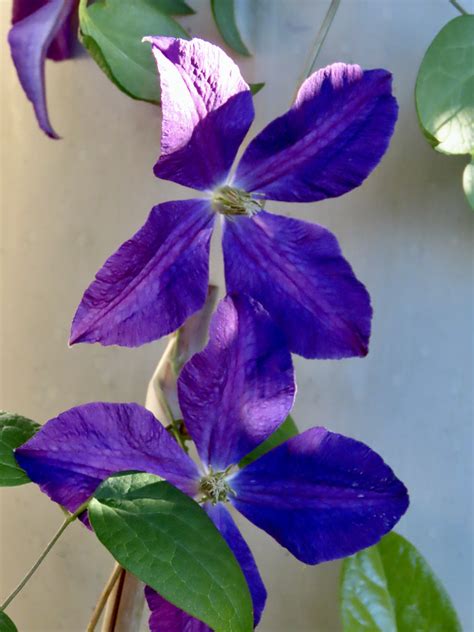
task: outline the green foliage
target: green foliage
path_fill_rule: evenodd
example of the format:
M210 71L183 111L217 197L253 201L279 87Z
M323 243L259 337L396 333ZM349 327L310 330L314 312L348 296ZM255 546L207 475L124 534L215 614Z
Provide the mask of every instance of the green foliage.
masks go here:
M0 411L0 486L16 486L31 482L26 473L18 464L14 455L14 450L26 442L36 433L40 426L33 421L17 414Z
M255 96L258 93L262 90L265 85L264 81L259 83L254 83L249 85L251 93Z
M344 561L342 571L341 594L341 603L344 632L462 632L456 613L445 590L425 560L413 545L401 536L393 532L387 535L376 545L360 552Z
M148 45L142 43L142 38L148 35L164 35L183 38L189 38L187 33L168 13L163 12L166 6L176 6L174 13L182 13L187 5L181 2L146 0L99 0L87 6L87 0L81 0L79 8L80 32L83 44L99 66L118 88L133 98L158 103L160 96L156 65Z
M117 82L106 60L103 55L101 50L93 38L80 31L79 36L83 45L87 50L92 58L109 79L111 81L121 90L133 98L133 95L129 94L127 90Z
M238 53L245 56L249 56L251 54L243 42L237 27L235 16L234 0L211 0L211 7L215 22L225 42Z
M436 150L446 154L474 154L474 76L472 71L474 56L474 15L462 15L450 21L438 34L429 47L422 61L417 78L415 94L417 111L420 125L426 137ZM466 192L469 201L472 207L472 197ZM466 175L469 179L469 168Z
M446 154L461 154L470 153L474 148L474 100L474 77L472 71L472 65L474 57L474 16L458 16L448 23L435 38L428 49L421 64L416 85L416 100L418 114L421 126L437 141L436 149Z
M13 622L5 613L0 611L0 632L18 632L17 628Z
M97 536L118 562L169 601L205 623L217 632L251 632L253 625L252 603L247 585L240 567L228 546L208 516L197 503L168 483L153 475L141 473L123 473L108 479L98 488L88 507L90 521Z
M243 467L254 461L267 452L285 442L285 441L299 433L297 426L291 416L288 416L281 426L275 430L267 440L258 446L250 453L243 458L239 463L239 467Z
M190 15L196 13L187 3L182 0L147 0L149 4L158 9L163 13L170 15Z

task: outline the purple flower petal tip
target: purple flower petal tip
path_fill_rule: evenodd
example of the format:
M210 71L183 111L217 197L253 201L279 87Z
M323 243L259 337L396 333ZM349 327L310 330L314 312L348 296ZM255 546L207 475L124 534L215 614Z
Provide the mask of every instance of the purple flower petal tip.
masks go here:
M238 149L252 122L254 115L253 103L248 84L242 78L238 66L218 47L195 37L191 41L161 36L151 36L143 39L152 44L152 49L158 68L161 87L162 120L161 155L154 168L155 176L200 190L207 190L224 182Z
M398 107L391 88L391 73L380 69L363 71L359 66L337 63L317 71L304 82L298 93L294 104L289 111L269 124L249 145L243 155L235 175L235 185L269 199L291 202L309 202L339 196L360 185L380 161L388 146L397 119Z
M252 522L266 531L304 563L314 564L347 556L374 544L396 524L408 507L409 497L405 487L379 455L362 443L319 427L308 430L267 453L237 473L230 482L236 494L231 500L232 504Z
M51 499L74 511L90 496L101 482L116 472L130 470L144 471L162 476L184 492L193 495L197 492L198 471L194 463L149 411L136 404L91 403L70 409L45 424L36 435L15 452L17 460L33 482L37 483Z
M32 102L39 126L51 139L59 139L50 122L46 102L44 68L46 57L51 44L70 17L75 4L75 0L51 0L38 9L15 22L9 32L8 37L12 58L16 68L21 85L28 99ZM17 6L14 12L14 19L25 13L25 8ZM60 58L62 52L57 48L55 57Z
M225 222L223 242L226 284L228 292L245 292L259 301L286 335L290 350L307 358L334 359L357 356L362 357L367 354L370 334L372 311L369 294L361 282L357 280L348 262L343 258L337 239L326 229L318 225L261 211L252 218L240 217Z
M80 0L71 0L69 13L59 27L53 39L50 44L46 54L47 58L56 61L62 61L70 58L74 55L75 45L77 41L78 15L76 11ZM14 0L12 7L12 25L24 19L51 1L49 0Z
M139 346L175 331L190 316L204 305L207 294L209 270L209 249L214 220L214 216L206 200L189 200L161 204L153 208L144 226L109 258L97 274L95 279L86 291L74 317L71 330L70 344L99 342L103 345L116 344L131 347Z

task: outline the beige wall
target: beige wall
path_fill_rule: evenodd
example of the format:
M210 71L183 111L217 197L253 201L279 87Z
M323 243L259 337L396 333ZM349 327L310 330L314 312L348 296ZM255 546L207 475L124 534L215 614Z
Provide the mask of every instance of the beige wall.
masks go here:
M299 389L294 416L302 429L318 423L366 441L383 454L411 490L412 506L398 529L420 547L447 586L469 632L473 630L471 605L472 575L472 349L472 217L461 191L462 158L447 158L432 151L419 133L413 103L414 80L423 52L441 26L457 14L446 0L344 0L320 57L320 66L335 61L354 61L366 67L383 66L393 71L401 112L394 142L381 167L360 189L340 199L309 205L272 205L275 210L322 223L336 233L348 258L372 294L376 314L370 354L367 359L338 362L295 360ZM53 143L38 131L30 107L22 95L4 43L11 2L2 0L1 151L2 260L1 329L2 361L1 406L44 422L64 409L88 401L144 401L145 386L164 345L157 343L134 350L83 345L67 349L68 326L82 292L106 257L143 222L152 204L190 194L183 189L154 179L151 169L159 150L160 110L128 99L114 88L88 57L47 67L49 101L53 123L65 139ZM90 611L111 567L111 559L88 532L74 524L9 611L22 632L74 632L84 630ZM286 109L328 2L320 0L263 1L257 16L250 17L250 0L239 4L239 16L257 52L251 60L238 60L249 81L266 81L266 89L256 97L257 115L255 130ZM263 632L339 632L336 597L339 563L310 568L299 564L264 534L242 522L269 591L268 607L260 628ZM1 595L9 592L58 526L61 512L32 485L1 491ZM189 0L200 15L183 21L196 33L220 41L210 23L207 0ZM215 248L213 279L222 286L221 261Z

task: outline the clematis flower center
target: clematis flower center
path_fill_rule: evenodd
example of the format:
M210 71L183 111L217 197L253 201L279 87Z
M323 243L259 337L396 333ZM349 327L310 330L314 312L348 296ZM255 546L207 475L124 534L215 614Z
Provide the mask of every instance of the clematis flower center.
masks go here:
M200 499L201 502L209 501L214 505L220 502L227 502L229 495L235 495L235 494L226 479L228 471L215 472L211 470L206 476L202 477L199 483L199 492L203 495Z
M212 195L212 206L215 211L227 216L245 215L251 217L263 209L263 203L257 200L249 193L241 189L225 185L216 189Z

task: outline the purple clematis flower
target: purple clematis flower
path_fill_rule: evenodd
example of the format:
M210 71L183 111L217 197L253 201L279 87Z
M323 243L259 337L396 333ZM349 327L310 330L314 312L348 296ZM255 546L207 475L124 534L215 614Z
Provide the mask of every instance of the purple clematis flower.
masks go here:
M72 57L76 36L77 26L77 15L76 8L79 0L14 0L13 4L12 21L13 25L8 36L12 56L20 82L28 98L32 102L40 128L51 138L59 138L50 123L47 109L45 89L44 67L46 58L59 61Z
M290 111L273 121L248 145L233 175L229 175L236 153L254 118L252 96L235 63L219 48L196 38L190 41L163 37L149 37L160 75L163 115L160 157L154 168L155 176L204 192L205 198L163 203L153 208L144 226L108 259L84 295L73 320L70 341L138 346L174 331L204 304L209 276L209 243L217 216L223 221L223 246L227 292L245 292L262 304L285 334L291 351L312 358L337 358L367 355L371 313L370 297L342 255L336 238L323 227L263 211L264 201L309 202L338 196L360 185L378 163L388 146L397 115L397 104L391 93L391 74L384 70L363 71L360 67L338 63L313 73L303 84Z
M201 504L222 534L242 567L253 599L255 626L260 619L265 603L266 591L251 552L239 532L226 505L232 505L252 522L266 531L301 561L313 564L349 555L376 542L395 525L408 506L407 490L381 458L364 444L317 426L292 438L244 467L239 467L242 458L268 438L286 418L293 402L295 390L293 369L285 338L264 309L252 299L240 295L226 297L219 305L211 323L209 344L186 364L179 377L178 394L185 425L195 444L201 461L198 467L149 411L137 405L93 403L74 408L49 421L34 437L15 452L18 462L52 499L74 511L91 495L103 479L118 471L135 470L150 472L163 477ZM200 631L209 629L168 602L165 594L160 596L148 588L147 597L152 611L150 629L169 632Z

